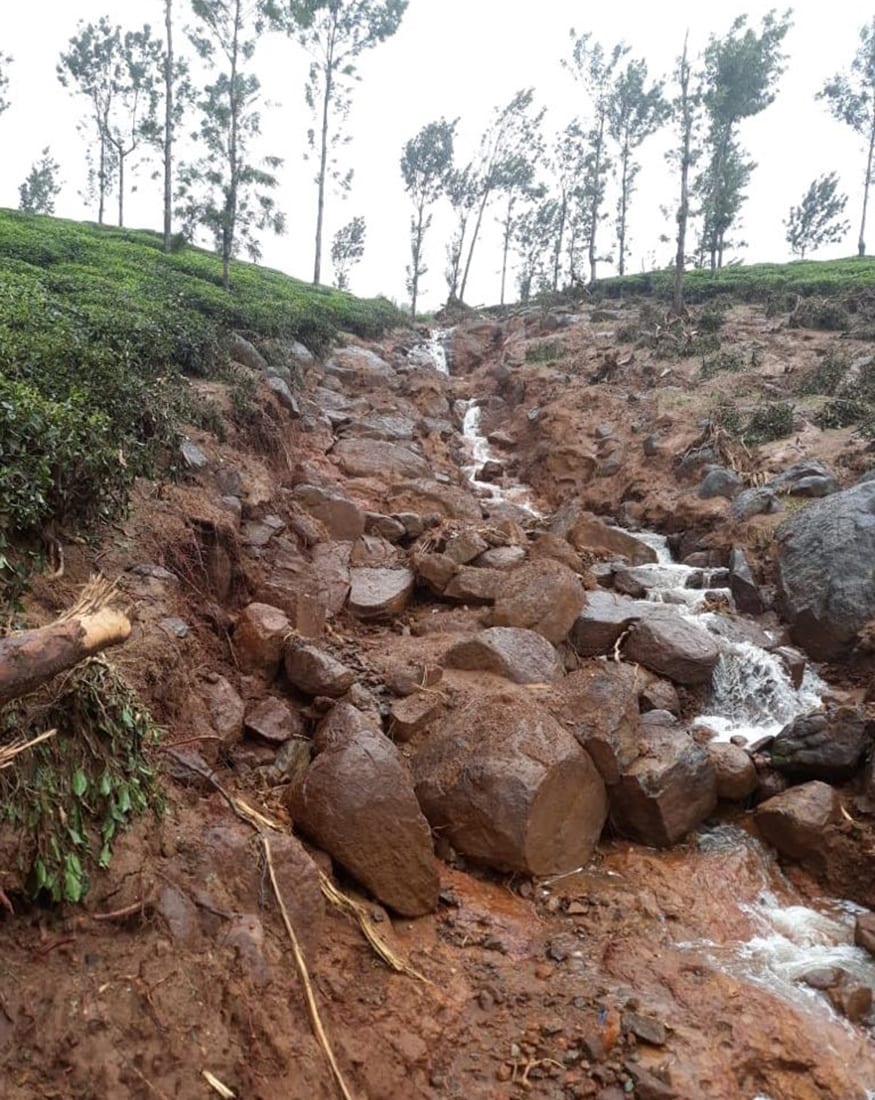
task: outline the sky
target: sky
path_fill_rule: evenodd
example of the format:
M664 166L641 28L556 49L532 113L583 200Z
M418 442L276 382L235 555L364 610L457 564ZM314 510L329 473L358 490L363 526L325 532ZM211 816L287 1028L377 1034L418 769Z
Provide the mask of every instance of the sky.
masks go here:
M363 296L382 294L406 302L405 268L409 261L408 229L411 206L398 169L403 146L424 125L440 117L459 118L456 146L460 163L471 157L495 107L507 103L518 89L533 87L549 128L559 130L588 107L579 87L560 62L571 53L570 31L589 32L607 47L623 40L632 48L630 56L646 58L652 76L669 75L688 29L692 54L704 48L710 34L724 34L736 16L745 13L756 24L774 3L694 0L633 0L595 5L576 0L411 0L396 36L361 57L348 128L353 140L341 153L343 166L355 169L351 193L344 199L328 193L324 255L336 230L358 214L367 222L366 256L351 274L351 290ZM813 98L826 79L848 66L856 49L860 27L874 15L863 2L800 0L793 6L793 27L785 41L788 63L775 104L741 127L741 141L757 164L742 217L741 237L749 244L729 257L749 262L789 260L783 222L815 176L836 170L849 199L846 212L853 225L844 241L819 251L817 258L854 254L863 187L864 154L859 138ZM79 20L96 21L104 13L127 29L148 23L161 30L164 0L48 0L26 5L5 0L0 36L0 54L12 55L10 109L0 116L0 206L16 207L19 185L47 145L60 165L64 186L55 206L57 216L97 219L79 195L86 177L85 146L75 126L86 105L59 85L54 68ZM310 118L303 97L309 57L298 45L278 35L263 35L252 64L264 87L263 134L256 154L284 157L276 199L289 220L286 235L262 237L263 263L304 279L312 277L316 197L313 164L303 161ZM653 137L642 149L642 169L630 213L631 253L626 269L634 272L668 264L673 248L658 241L674 227L661 211L675 202L676 185L663 157L671 138L668 132ZM437 308L446 297L445 248L452 231L452 216L444 202L437 207L425 248L428 271L421 283L420 308ZM501 263L495 210L485 217L485 231L474 256L467 298L471 304L498 301ZM127 202L126 224L159 229L161 223L160 186L144 167ZM187 0L176 0L179 26L189 21ZM606 252L613 241L608 223L600 230ZM330 262L324 263L323 282L331 279ZM611 274L613 265L602 264L599 274Z

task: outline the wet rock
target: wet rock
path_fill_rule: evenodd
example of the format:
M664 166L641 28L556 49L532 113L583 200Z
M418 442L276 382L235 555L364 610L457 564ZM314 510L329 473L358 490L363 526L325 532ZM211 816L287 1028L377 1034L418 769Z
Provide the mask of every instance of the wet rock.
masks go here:
M825 496L838 491L838 483L829 469L818 460L806 459L793 465L769 481L766 487L785 494L818 497Z
M293 500L310 515L322 523L328 532L330 538L342 541L355 541L365 532L365 515L357 505L339 492L321 487L307 484L297 484L291 494Z
M783 728L773 741L769 749L772 766L796 780L819 779L828 782L844 782L855 774L872 739L872 731L862 712L856 708L828 706L825 710L818 710L799 716Z
M413 762L417 795L427 817L457 851L475 861L497 869L539 875L562 873L587 863L597 842L608 810L604 786L592 762L570 734L523 694L476 695L467 705L449 714L440 727L433 731Z
M616 570L611 570L612 584L614 591L621 595L627 596L633 599L642 599L646 597L647 589L631 570L621 568Z
M525 547L517 545L510 545L491 548L485 551L476 558L473 563L476 567L496 570L508 570L516 567L526 560L527 554Z
M807 659L801 651L792 646L781 646L773 650L774 654L780 659L794 688L798 689L802 684L807 664Z
M746 556L740 548L733 548L730 553L729 576L729 586L736 608L745 614L756 615L762 614L765 608L759 589L756 583Z
M441 698L432 694L414 693L393 703L390 712L390 733L396 742L405 743L416 733L432 724L440 716L444 705Z
M223 746L232 746L242 737L245 706L240 696L227 679L213 673L203 685L201 692L203 700L206 705L212 728Z
M458 565L466 565L488 550L488 543L475 531L468 528L462 528L449 535L446 540L443 553Z
M581 560L579 555L565 538L550 532L541 532L529 546L529 555L532 559L541 558L550 558L561 562L577 573L581 570Z
M373 414L355 419L344 431L345 436L374 439L395 442L403 442L410 441L414 436L416 429L416 422L407 416L380 413Z
M772 489L764 487L757 487L741 491L732 502L730 513L733 519L741 521L748 519L760 514L773 514L783 510L783 504Z
M489 322L469 324L454 329L452 335L451 356L454 375L465 375L485 360L485 358L500 347L503 335L501 325Z
M618 782L623 771L633 763L638 754L638 708L636 696L634 671L629 665L592 662L561 679L544 699L544 706L576 739L589 754L606 784L610 785Z
M639 710L643 714L656 710L661 710L677 716L680 712L680 701L677 690L669 681L653 678L639 690Z
M430 472L428 464L421 456L408 448L396 443L364 439L345 439L336 444L332 453L338 460L341 470L349 477L371 477L390 481L408 478L426 478Z
M602 655L611 651L619 638L642 613L640 605L624 596L605 591L595 590L587 593L585 603L570 632L570 641L579 655L585 657Z
M565 638L580 613L584 600L584 590L577 575L560 562L549 559L540 559L522 566L510 575L506 590L499 595L495 602L492 619L494 625L532 629L543 635L548 641L557 644Z
M234 651L241 671L247 673L258 673L271 680L276 675L282 659L285 640L290 631L290 621L282 610L267 604L253 602L243 609L238 618L234 631Z
M815 659L824 660L840 656L854 641L858 632L875 614L875 586L872 582L871 563L875 558L875 482L867 482L813 503L795 514L778 531L778 579L779 601L785 618L790 622L794 641Z
M743 483L741 479L733 470L718 466L708 471L699 487L698 494L701 499L710 499L720 496L731 500L740 490Z
M244 727L246 733L274 745L280 745L294 737L302 737L304 733L303 721L298 711L293 709L284 700L274 697L266 697L245 713Z
M624 653L628 660L636 661L657 674L683 684L699 684L709 682L720 652L709 634L704 629L679 617L655 616L641 620L634 625L624 645Z
M500 480L505 475L505 468L503 464L495 460L489 459L477 471L475 476L478 481L490 483Z
M806 972L800 976L799 981L810 987L819 991L825 991L841 982L842 978L845 973L841 968L832 966L820 966Z
M845 975L844 980L837 985L830 988L827 992L834 1007L852 1023L858 1023L868 1016L873 1004L873 988L853 979L850 975Z
M551 528L553 533L565 537L570 544L579 550L598 551L626 558L632 566L656 562L657 556L653 549L625 532L611 527L593 515L582 510L574 503L563 508L557 513Z
M461 566L443 590L443 595L448 599L463 603L480 604L493 603L508 586L508 575L505 571L483 569L472 566Z
M290 682L305 693L314 696L338 697L349 689L355 680L355 673L326 652L312 645L301 645L295 641L290 641L285 648L285 671Z
M715 771L718 799L733 801L743 801L749 797L757 787L758 783L756 768L749 754L742 748L733 744L721 743L712 741L705 747Z
M381 902L404 916L413 917L430 912L437 907L439 884L429 827L419 808L408 767L396 747L380 731L366 728L353 733L347 740L330 743L317 755L300 784L292 788L287 801L296 826L327 852Z
M348 607L353 616L364 621L384 620L395 617L405 609L413 592L415 581L414 573L411 569L371 568L353 568L350 573L351 583Z
M407 535L407 531L405 525L395 517L368 511L365 515L365 530L367 534L377 535L391 543L396 543Z
M626 769L619 782L609 788L612 821L620 832L642 843L657 847L670 847L712 813L717 803L716 776L708 754L680 728L646 727L641 730L645 753Z
M835 789L820 781L813 781L792 788L760 804L755 811L755 822L762 837L782 854L809 865L818 872L823 872L827 863L825 829L841 820L840 799Z
M858 913L855 919L854 936L855 944L875 956L875 912Z
M517 683L548 683L558 678L563 671L554 647L541 634L531 630L506 627L492 627L451 647L444 656L444 666L469 671L484 671L493 673Z
M401 482L391 488L388 499L393 514L412 512L422 516L432 515L462 522L467 521L479 523L483 517L479 502L469 491L450 484L445 484L418 474L413 480Z

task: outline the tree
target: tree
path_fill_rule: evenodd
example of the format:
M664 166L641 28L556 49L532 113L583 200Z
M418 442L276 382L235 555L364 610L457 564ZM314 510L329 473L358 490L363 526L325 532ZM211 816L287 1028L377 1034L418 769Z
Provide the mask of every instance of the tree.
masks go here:
M415 320L420 278L428 272L423 260L424 237L432 222L432 214L425 210L436 201L444 191L453 163L453 146L456 121L448 122L442 118L423 127L417 135L406 143L401 160L401 171L406 190L415 204L410 224L411 263L407 270L408 275L407 288L412 300L411 313Z
M620 277L625 274L625 262L628 251L628 211L640 166L635 158L635 153L642 143L666 122L671 109L664 97L662 81L648 86L648 70L645 60L632 60L616 79L608 101L607 118L608 133L618 147L620 193L618 197L616 231L618 246L618 269Z
M546 287L551 286L551 271L555 254L555 243L560 215L560 202L554 198L545 198L537 205L530 205L516 221L514 228L514 242L518 263L518 289L521 302L526 303L530 300L533 288L537 283Z
M694 82L692 66L689 58L687 33L675 72L676 95L672 103L672 114L677 130L677 145L668 155L668 159L676 165L679 176L679 199L676 214L677 231L673 297L673 310L676 315L680 315L684 309L683 282L686 259L686 236L691 211L690 202L690 173L702 152L697 140L701 106L701 88Z
M8 97L9 77L6 68L13 62L13 58L9 56L0 55L0 115L9 107L10 103Z
M50 150L47 146L42 152L41 160L33 164L27 178L19 187L20 202L19 209L25 212L50 215L54 214L54 202L61 189L61 185L57 182L58 164L50 155Z
M62 54L57 72L62 85L69 87L71 82L78 86L78 92L90 100L95 124L101 141L101 165L99 170L101 187L101 222L107 178L106 161L110 155L117 172L118 190L118 222L122 226L124 217L125 177L126 160L139 147L144 135L143 123L154 115L157 103L155 79L160 56L160 45L151 35L150 27L146 25L139 31L122 32L119 26L113 27L105 16L96 24L79 25L79 33L69 40L69 52Z
M618 65L630 48L622 43L615 46L609 53L587 33L578 37L572 28L571 36L574 43L571 61L563 63L582 84L590 97L593 113L591 126L587 134L589 149L580 191L580 198L588 207L586 221L588 238L587 245L590 284L595 283L598 263L597 238L598 227L602 218L601 209L605 194L607 175L610 169L606 146L606 134L609 112Z
M335 234L331 249L331 257L335 272L335 279L338 289L347 290L349 286L349 274L352 267L362 259L365 248L366 224L364 217L356 216Z
M458 302L462 262L469 220L476 206L479 192L479 182L473 162L469 162L465 167L459 170L453 169L448 175L445 186L445 192L456 217L456 226L447 248L447 265L445 272L448 289L448 303Z
M727 234L737 217L743 196L742 189L753 166L746 161L737 141L737 133L740 122L761 112L774 101L785 58L780 49L791 24L789 9L778 19L773 9L763 19L760 34L747 26L747 17L743 15L734 20L727 35L721 39L711 36L704 55L703 104L709 122L707 138L708 164L698 183L707 233L705 240L712 271L722 266Z
M866 151L862 210L858 242L858 255L862 257L866 255L865 234L869 194L873 180L873 158L875 154L875 16L872 21L861 28L858 48L848 74L838 74L826 83L817 98L826 100L830 111L837 120L844 122L864 139Z
M553 258L551 286L554 292L558 290L563 249L566 234L571 219L576 224L573 207L579 205L576 195L577 182L584 174L586 159L586 139L579 122L576 118L557 136L553 149L553 154L548 166L549 174L555 181L558 194L555 218L552 223Z
M842 218L848 199L846 194L837 193L838 180L837 173L833 172L822 176L812 182L798 206L792 206L784 224L787 230L786 239L794 254L804 260L806 252L815 250L825 244L838 242L844 237L850 227L850 222Z
M313 58L305 88L306 99L318 127L310 130L308 136L310 147L318 158L317 183L317 217L313 283L320 282L326 184L330 176L344 190L351 185L351 172L340 174L334 150L346 141L343 126L350 108L353 84L358 78L356 60L362 53L395 35L409 0L263 0L263 9L273 26L297 37Z
M223 284L226 290L230 288L230 261L243 241L253 260L261 254L254 230L268 228L281 233L286 223L270 192L278 185L274 172L283 162L277 157L266 157L263 169L247 160L249 142L260 133L260 117L257 107L261 87L257 76L243 72L243 66L251 60L262 25L257 4L238 0L192 0L192 7L199 24L188 35L198 54L217 75L204 89L200 100L201 118L197 137L205 150L200 160L184 166L179 172L181 205L179 211L189 234L200 224L213 235L223 266Z
M466 202L473 197L472 213L476 208L476 216L469 241L467 256L459 290L459 297L463 302L474 251L486 209L495 192L505 185L513 160L525 157L525 151L533 141L544 112L532 118L529 114L533 101L534 91L530 88L517 92L504 108L496 109L492 122L482 136L476 166L469 171L468 180L472 194L466 197Z

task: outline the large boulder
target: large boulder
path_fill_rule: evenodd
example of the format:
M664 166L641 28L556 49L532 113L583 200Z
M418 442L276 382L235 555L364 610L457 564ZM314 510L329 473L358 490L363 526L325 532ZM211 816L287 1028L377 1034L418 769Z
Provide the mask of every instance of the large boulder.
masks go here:
M610 526L590 513L582 510L576 502L572 502L557 513L552 526L553 533L563 536L578 550L594 551L626 558L632 566L657 562L656 550L621 529Z
M356 541L365 531L365 514L355 503L337 491L307 484L298 484L292 491L292 499L310 515L321 522L325 526L330 538L345 541Z
M462 855L502 871L544 875L568 872L587 863L600 836L608 808L604 785L590 758L569 733L525 695L509 692L475 697L468 704L455 710L429 737L413 762L417 796L429 821Z
M729 585L736 608L743 613L754 615L762 614L765 609L765 605L744 551L739 548L733 548L730 554L729 573Z
M869 481L822 499L795 513L778 531L778 589L781 609L791 628L794 640L818 661L837 658L851 646L858 631L875 616L875 587L871 566L875 558L875 482Z
M621 833L650 846L669 847L678 841L712 812L717 804L716 774L708 754L682 728L650 725L641 727L640 735L645 751L622 775L619 782L609 788L612 821Z
M755 822L762 837L782 854L806 864L820 874L827 868L827 827L841 821L841 802L838 792L832 787L820 781L813 781L792 788L761 803L755 813Z
M335 697L342 695L351 687L355 680L355 673L344 665L330 654L313 645L303 645L292 638L287 645L285 653L285 669L287 678L297 688L308 695Z
M543 636L531 630L508 627L492 627L451 647L443 658L445 667L468 671L481 671L490 672L517 683L546 683L554 681L563 672L555 649Z
M415 579L413 571L409 569L375 568L359 568L351 570L351 584L348 607L351 614L358 619L366 621L389 619L399 614L406 608L414 589Z
M269 679L275 676L281 663L285 641L290 631L290 621L282 610L267 604L253 602L246 606L238 617L234 632L234 650L241 671L248 673L260 673Z
M628 597L597 589L587 592L584 605L571 630L570 641L579 655L584 657L597 656L610 652L618 640L634 621L640 618L643 610L640 603Z
M584 600L584 590L577 575L560 562L545 558L527 564L515 570L508 578L507 588L496 599L492 619L494 625L533 629L542 635L556 645L566 637L581 610Z
M706 748L716 774L717 794L719 799L731 801L744 801L757 789L758 781L756 768L748 752L738 745L722 742L709 742Z
M702 628L677 616L652 616L635 623L624 646L624 653L628 660L636 661L650 670L681 684L701 684L709 682L719 658L719 651L711 636Z
M332 453L338 460L341 470L349 477L381 478L390 482L406 478L426 478L430 472L428 464L420 455L400 444L378 440L360 439L344 439L336 444Z
M639 718L635 671L630 665L595 661L561 679L543 701L546 708L576 739L588 752L606 784L611 785L618 782L623 772L638 756Z
M769 747L772 766L795 780L820 780L839 783L850 779L860 767L865 753L872 740L872 730L864 715L858 708L846 706L829 706L823 710L816 710L797 717L782 729Z
M292 787L287 801L296 826L329 854L379 900L403 916L421 916L437 907L439 883L429 827L417 804L409 768L395 745L379 730L367 727L357 719L344 731L342 723L336 723L330 735L316 741L323 746L299 784Z

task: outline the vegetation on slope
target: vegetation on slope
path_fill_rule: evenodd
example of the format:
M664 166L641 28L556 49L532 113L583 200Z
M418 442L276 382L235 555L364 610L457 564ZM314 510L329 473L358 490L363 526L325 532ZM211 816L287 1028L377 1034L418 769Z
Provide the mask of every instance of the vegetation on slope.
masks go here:
M49 520L81 527L122 510L133 477L153 472L158 455L176 440L176 423L184 407L183 374L207 375L225 365L225 337L230 328L252 335L298 339L317 352L327 346L339 328L373 337L398 320L397 310L385 300L361 301L346 293L308 285L274 271L241 262L231 263L231 292L223 290L221 261L213 254L187 246L165 255L158 233L101 227L0 210L0 529L6 536L27 535Z

